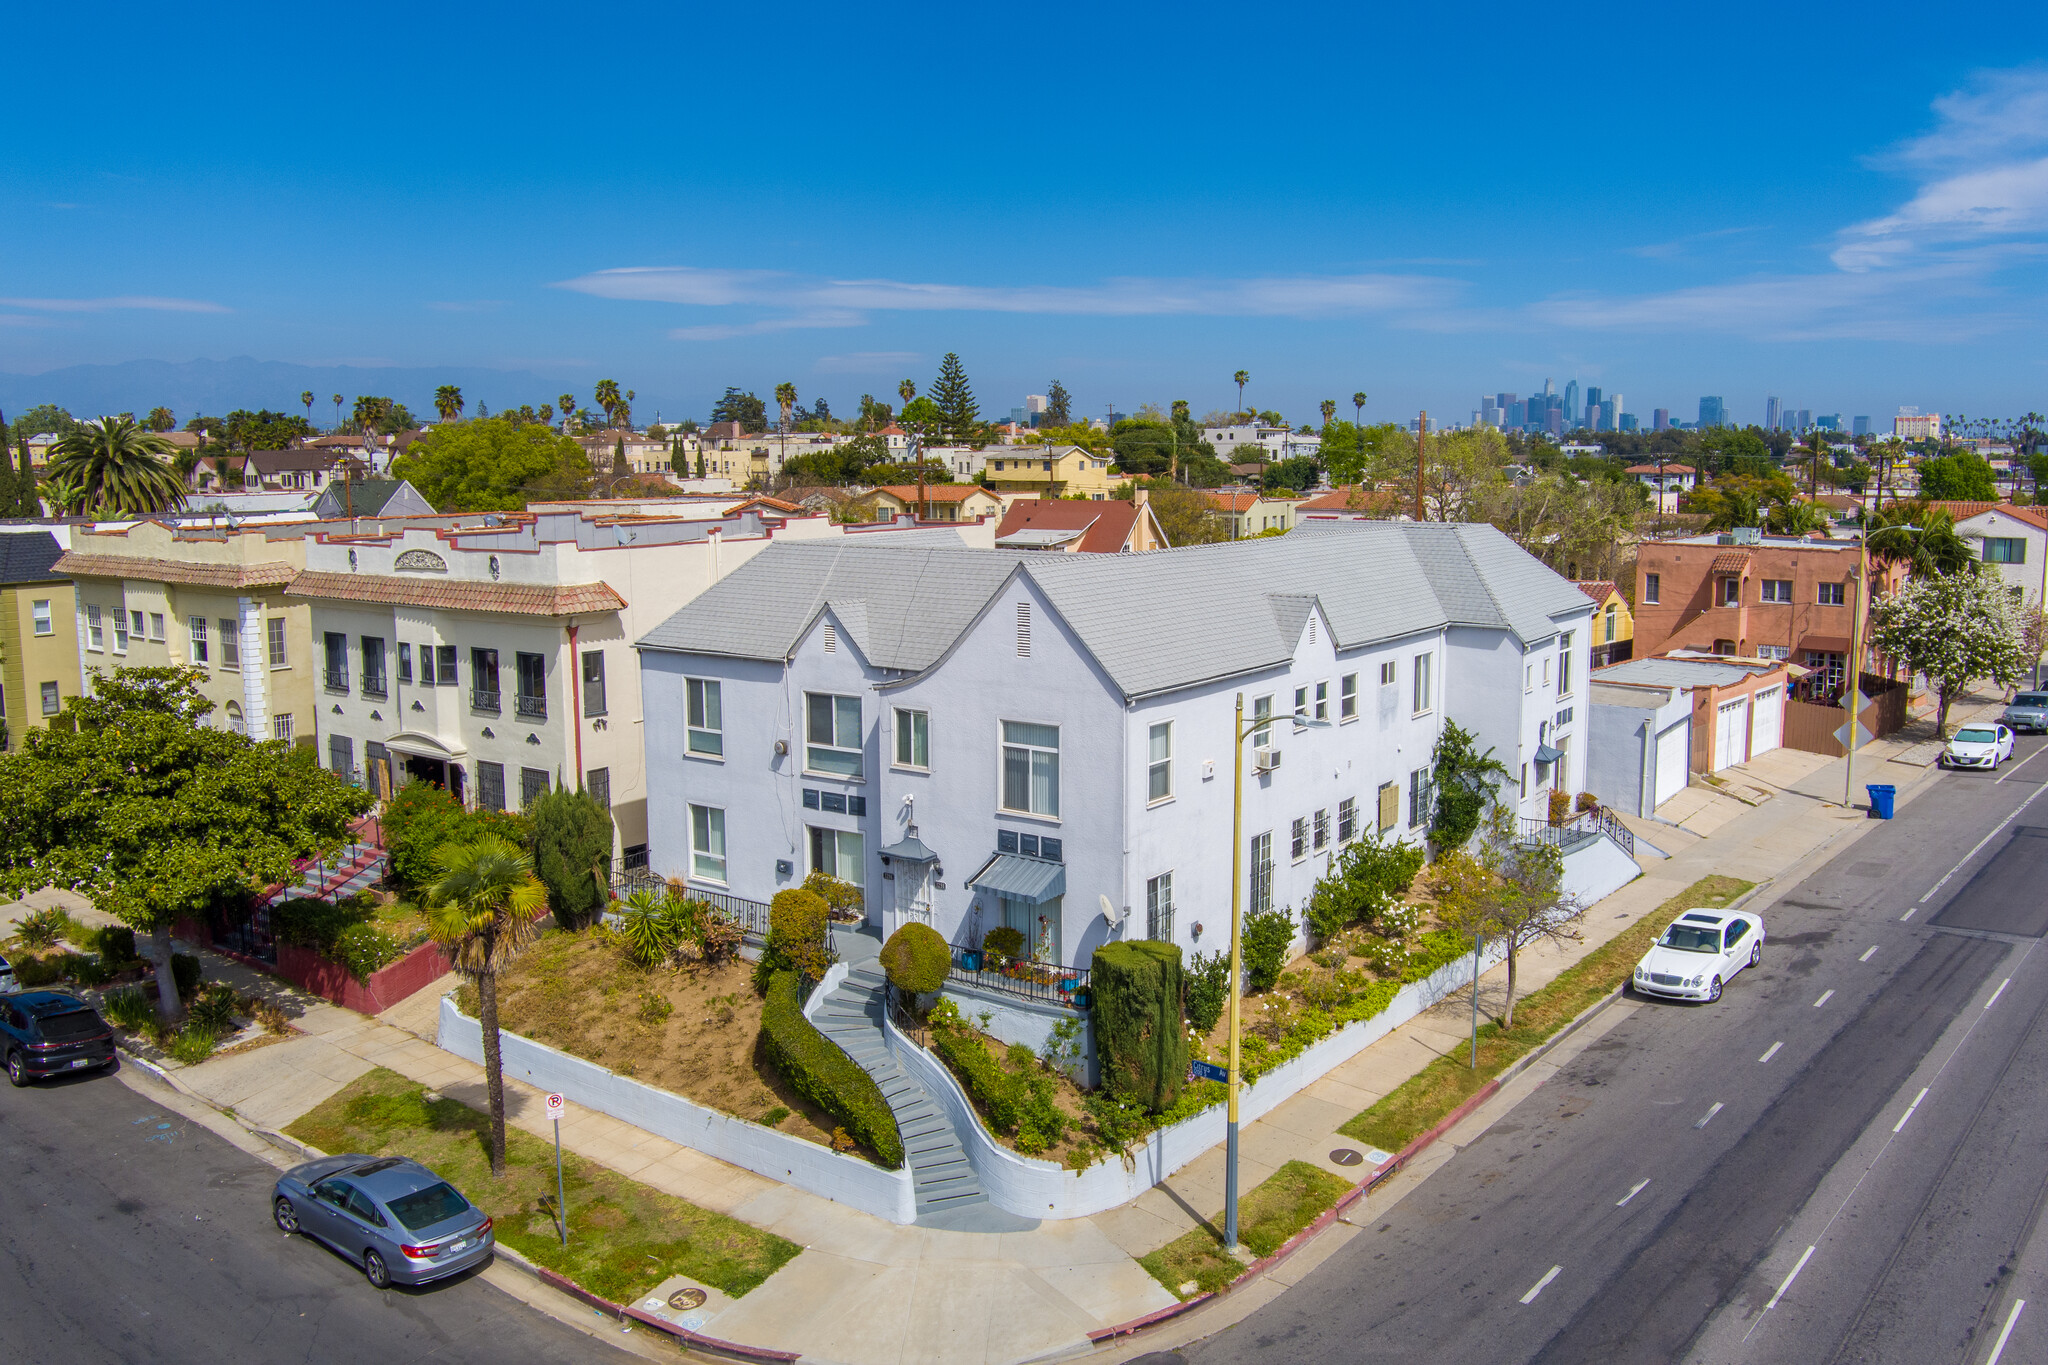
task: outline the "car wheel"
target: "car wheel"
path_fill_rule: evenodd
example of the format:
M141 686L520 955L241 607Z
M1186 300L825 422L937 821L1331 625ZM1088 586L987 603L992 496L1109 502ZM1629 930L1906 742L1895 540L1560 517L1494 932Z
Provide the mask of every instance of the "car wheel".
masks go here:
M368 1250L364 1256L363 1268L367 1279L373 1287L381 1290L386 1288L392 1283L387 1265L379 1253L374 1250Z
M1723 991L1723 985L1722 978L1717 975L1711 981L1707 998L1709 1003L1717 1002L1721 998Z
M280 1197L274 1201L273 1214L276 1225L284 1233L288 1235L299 1232L299 1226L294 1207L288 1198Z
M1761 960L1761 941L1753 945L1748 962L1749 967L1755 967L1759 965Z
M6 1068L9 1081L14 1087L23 1087L28 1085L32 1079L26 1069L24 1060L18 1051L9 1051L6 1062Z

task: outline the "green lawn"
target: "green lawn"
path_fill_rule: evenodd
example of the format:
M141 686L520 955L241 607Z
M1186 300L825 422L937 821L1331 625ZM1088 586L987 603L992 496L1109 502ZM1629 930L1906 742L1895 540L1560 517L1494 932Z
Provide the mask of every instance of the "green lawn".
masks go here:
M1352 1188L1349 1181L1299 1160L1288 1162L1258 1187L1239 1198L1239 1231L1242 1244L1259 1258L1270 1255ZM1140 1260L1140 1264L1175 1296L1185 1299L1196 1293L1220 1291L1245 1270L1245 1266L1224 1252L1222 1238L1223 1215L1220 1211L1214 1218ZM1197 1289L1183 1292L1182 1286L1192 1281Z
M426 1100L424 1087L381 1067L354 1082L288 1127L288 1134L325 1151L405 1155L441 1174L493 1218L499 1242L616 1303L629 1303L671 1275L682 1274L738 1298L757 1286L802 1250L790 1241L667 1195L565 1151L563 1169L570 1237L565 1249L558 1238L551 1212L556 1188L553 1143L508 1126L506 1175L494 1181L488 1169L488 1116L452 1099Z
M1689 908L1722 908L1753 887L1751 882L1717 874L1699 880L1561 974L1555 980L1516 1002L1516 1027L1510 1032L1490 1022L1479 1029L1478 1069L1469 1066L1469 1052L1461 1047L1452 1057L1440 1057L1341 1128L1345 1135L1390 1152L1397 1152L1468 1099L1513 1062L1544 1042L1595 1002L1628 980L1649 945L1678 913Z

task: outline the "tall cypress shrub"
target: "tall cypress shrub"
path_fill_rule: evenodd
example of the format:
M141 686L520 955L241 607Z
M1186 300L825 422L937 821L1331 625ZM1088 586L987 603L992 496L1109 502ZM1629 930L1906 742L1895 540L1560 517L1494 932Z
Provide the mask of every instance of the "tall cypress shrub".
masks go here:
M1186 988L1179 946L1145 939L1107 943L1096 949L1091 963L1091 991L1095 1037L1103 1084L1114 1094L1158 1114L1169 1108L1178 1100L1190 1062L1184 1011Z
M614 823L605 808L588 791L556 787L532 802L527 813L532 823L536 873L547 888L550 907L560 927L574 931L586 926L610 899L610 874Z
M14 493L18 516L36 518L42 515L36 477L31 460L27 438L23 437L19 443L19 468L15 483Z

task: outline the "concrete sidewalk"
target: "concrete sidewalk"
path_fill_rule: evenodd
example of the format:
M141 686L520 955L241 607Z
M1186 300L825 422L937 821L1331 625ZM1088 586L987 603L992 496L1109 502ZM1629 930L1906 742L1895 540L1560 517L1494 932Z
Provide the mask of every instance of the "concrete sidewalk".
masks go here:
M656 1188L798 1241L807 1250L745 1299L735 1302L715 1292L689 1325L718 1337L843 1362L959 1361L1001 1365L1088 1350L1088 1335L1177 1302L1134 1261L1214 1215L1223 1202L1224 1154L1216 1148L1131 1203L1091 1218L1033 1224L1018 1218L1010 1230L977 1232L893 1225L707 1157L572 1103L562 1131L566 1148ZM1633 819L1645 875L1591 908L1580 943L1522 953L1517 991L1534 990L1701 877L1718 872L1760 882L1777 877L1868 822L1864 811L1841 808L1842 761L1778 751L1730 774L1759 804L1727 799L1709 828ZM451 976L374 1020L290 991L274 979L208 954L208 975L281 999L303 1034L177 1072L181 1083L255 1128L279 1130L372 1067L381 1065L482 1109L482 1071L432 1044L440 996L455 984ZM1366 1167L1333 1162L1331 1154L1361 1147L1335 1130L1436 1057L1466 1044L1471 996L1461 993L1403 1026L1243 1131L1241 1181L1247 1190L1287 1161L1300 1158L1355 1180ZM1928 740L1912 730L1868 746L1858 757L1859 780L1895 780L1907 801L1934 771L1890 761ZM508 1115L514 1125L547 1136L540 1093L508 1079ZM1504 968L1481 979L1481 1008L1492 1014L1504 1006ZM1258 1292L1270 1296L1328 1252L1300 1256ZM1999 702L1986 696L1955 709L1956 720L1984 713Z

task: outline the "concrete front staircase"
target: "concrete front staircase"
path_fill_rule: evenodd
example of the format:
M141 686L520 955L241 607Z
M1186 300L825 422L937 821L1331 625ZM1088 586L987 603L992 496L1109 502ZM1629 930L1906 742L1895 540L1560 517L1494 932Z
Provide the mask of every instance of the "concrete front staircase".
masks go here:
M918 1221L988 1202L950 1121L918 1081L909 1076L890 1054L883 1026L886 977L873 959L851 967L845 981L828 995L813 1019L814 1024L874 1078L895 1116L913 1178Z

